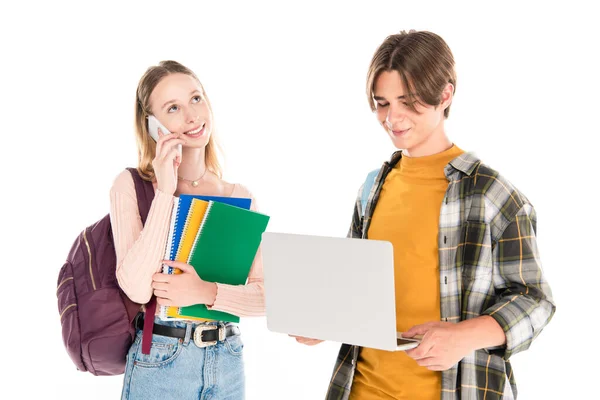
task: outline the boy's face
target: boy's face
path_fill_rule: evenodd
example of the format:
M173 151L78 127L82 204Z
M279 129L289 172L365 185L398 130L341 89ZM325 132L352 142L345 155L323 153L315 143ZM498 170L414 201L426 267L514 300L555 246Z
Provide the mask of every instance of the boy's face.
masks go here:
M400 74L396 71L383 71L376 80L374 87L374 99L376 103L377 118L388 134L396 148L405 150L405 154L412 157L424 156L443 151L447 140L444 131L444 109L450 104L452 97L452 85L448 85L443 91L441 104L437 106L432 106L415 102L416 113L406 104L410 99L406 98Z

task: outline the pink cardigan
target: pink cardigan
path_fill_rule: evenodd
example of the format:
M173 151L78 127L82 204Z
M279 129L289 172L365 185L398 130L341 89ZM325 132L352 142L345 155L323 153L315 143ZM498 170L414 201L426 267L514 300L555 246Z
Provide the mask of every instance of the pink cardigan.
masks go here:
M165 251L174 196L168 195L155 188L155 194L145 226L143 226L139 215L133 179L126 169L115 180L110 192L110 215L117 259L116 275L119 285L132 301L143 304L148 302L152 294L152 275L160 270ZM248 284L239 286L217 283L217 296L211 309L227 312L241 317L250 316L261 316L265 314L262 259L260 247L250 270ZM252 210L256 210L256 203L249 190L240 184L236 184L231 197L248 197L252 199Z

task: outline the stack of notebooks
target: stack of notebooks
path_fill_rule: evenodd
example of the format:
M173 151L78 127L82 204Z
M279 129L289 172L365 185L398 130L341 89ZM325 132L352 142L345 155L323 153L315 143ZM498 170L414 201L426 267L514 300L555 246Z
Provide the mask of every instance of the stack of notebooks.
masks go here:
M269 216L250 210L252 199L193 195L180 195L175 201L165 255L165 259L184 262L194 267L200 277L205 281L236 285L242 285L246 283L250 269L261 241L262 234L266 229L269 220ZM208 309L203 303L185 307L161 306L159 315L162 320L214 320L239 322L239 317L228 313ZM166 274L179 274L180 270L163 265L162 272Z

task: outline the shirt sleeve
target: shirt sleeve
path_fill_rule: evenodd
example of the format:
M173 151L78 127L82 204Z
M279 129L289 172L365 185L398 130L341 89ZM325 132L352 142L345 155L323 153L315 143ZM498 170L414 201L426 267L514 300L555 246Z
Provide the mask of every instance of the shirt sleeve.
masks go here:
M121 288L131 300L137 303L144 304L148 302L152 295L152 275L159 271L164 257L174 197L157 190L149 211L145 226L142 226L133 179L129 171L125 170L116 178L110 191L110 217L117 261L116 272L117 280Z
M555 311L555 306L550 288L544 276L541 265L536 240L536 215L532 205L526 204L519 211L513 220L508 223L492 251L494 273L496 281L495 286L498 297L498 301L483 313L494 318L503 329L506 336L506 346L489 351L499 354L506 360L516 353L526 350L551 319Z

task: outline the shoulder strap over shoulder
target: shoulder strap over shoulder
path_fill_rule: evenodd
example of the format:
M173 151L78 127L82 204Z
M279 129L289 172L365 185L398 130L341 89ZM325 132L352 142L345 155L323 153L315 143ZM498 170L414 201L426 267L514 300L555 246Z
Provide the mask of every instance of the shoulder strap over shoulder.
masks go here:
M366 208L370 193L374 184L376 178L380 170L381 169L377 169L372 171L368 174L366 179L363 185L363 189L361 194L361 198L362 216L366 215L365 214Z
M145 224L154 195L154 190L152 182L144 180L141 176L136 168L127 168L131 174L134 182L139 211L142 222L142 224Z

